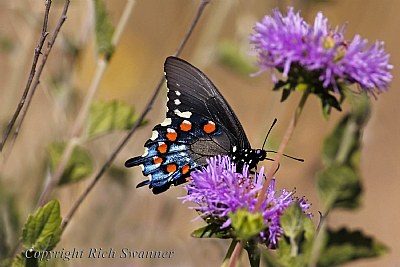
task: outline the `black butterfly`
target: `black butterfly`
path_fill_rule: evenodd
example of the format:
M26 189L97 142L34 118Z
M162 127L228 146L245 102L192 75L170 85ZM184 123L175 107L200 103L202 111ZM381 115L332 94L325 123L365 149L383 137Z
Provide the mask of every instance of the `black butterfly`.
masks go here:
M198 167L206 164L206 159L216 155L229 155L236 164L238 169L242 168L244 163L248 164L250 169L255 168L258 162L266 159L267 151L260 149L252 149L241 124L232 109L214 85L203 72L182 59L175 57L168 57L165 62L164 67L168 90L167 95L168 99L167 104L168 109L165 121L154 127L152 136L145 144L145 151L144 155L132 158L126 161L125 166L130 167L141 165L145 176L149 176L149 180L139 183L137 187L149 185L155 195L165 191L172 185L178 185L184 183L190 176L190 172Z

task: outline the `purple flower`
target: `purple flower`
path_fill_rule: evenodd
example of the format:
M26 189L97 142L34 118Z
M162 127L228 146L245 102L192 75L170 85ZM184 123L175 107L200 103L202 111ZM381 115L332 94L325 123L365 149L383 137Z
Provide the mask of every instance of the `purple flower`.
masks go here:
M254 28L255 32L250 38L259 56L259 64L262 71L270 69L278 69L285 78L296 75L302 76L297 78L298 82L306 82L315 84L315 80L325 88L338 92L342 84L357 84L364 90L371 93L386 91L392 79L391 71L393 66L389 64L389 55L385 53L382 42L378 42L367 48L367 41L356 35L351 42L344 39L345 27L332 29L328 25L327 19L322 13L318 13L312 26L305 22L299 13L295 13L293 8L289 8L285 17L279 10L274 10L272 16L265 16L261 22L256 23ZM310 77L314 80L309 81Z
M229 215L234 213L239 210L246 210L250 212L256 212L255 208L258 195L262 187L262 183L264 180L262 167L259 173L254 175L254 177L251 176L246 165L240 173L236 173L236 166L228 156L217 156L207 160L208 165L197 171L191 173L192 180L186 187L189 195L182 197L183 202L192 202L199 205L193 208L200 212L202 218L211 218L215 221L219 221L222 229L231 226ZM262 204L260 209L264 222L267 227L260 235L261 241L271 247L275 247L278 239L283 233L280 223L280 218L286 208L297 201L305 212L310 207L304 199L298 199L293 197L293 192L282 190L278 193L275 189L275 181L273 178L268 189L268 196Z

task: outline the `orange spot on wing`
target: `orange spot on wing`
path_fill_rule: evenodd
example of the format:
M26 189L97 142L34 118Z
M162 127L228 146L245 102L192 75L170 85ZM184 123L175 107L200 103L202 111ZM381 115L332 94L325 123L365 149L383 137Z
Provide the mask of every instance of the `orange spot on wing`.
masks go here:
M184 165L186 166L183 166L181 170L182 174L187 174L189 172L190 168L190 166L188 165Z
M167 132L166 137L168 140L173 142L174 141L177 139L177 134L174 130L173 132Z
M215 122L214 124L212 121L210 121L204 125L203 128L204 132L208 134L210 134L214 132L215 132L216 128Z
M180 130L185 131L183 132L187 132L191 130L192 128L192 124L188 121L184 120L186 121L183 121L180 125Z
M157 156L153 158L154 165L155 164L160 164L164 161L163 160L161 157L157 157Z
M164 143L160 144L157 148L157 150L161 153L166 153L168 148L168 146Z
M170 173L175 172L177 169L177 165L173 163L169 164L168 164L166 168L167 172Z

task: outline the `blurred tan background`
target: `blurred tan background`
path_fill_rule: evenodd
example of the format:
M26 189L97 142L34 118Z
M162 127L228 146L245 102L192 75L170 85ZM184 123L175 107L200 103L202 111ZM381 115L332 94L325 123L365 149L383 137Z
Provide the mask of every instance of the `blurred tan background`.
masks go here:
M207 7L204 15L181 56L203 70L214 82L231 105L242 122L253 147L261 147L265 134L274 118L278 118L278 125L274 128L269 141L269 148L276 149L298 99L297 94L284 103L279 102L280 94L271 91L270 75L264 74L253 78L239 73L221 63L218 50L224 42L235 44L239 53L251 54L248 37L255 22L271 12L272 8L294 5L311 24L317 11L322 10L334 27L348 22L346 35L350 40L356 33L371 41L384 40L394 66L394 78L390 91L373 100L372 115L363 135L362 168L364 194L361 209L356 211L336 211L329 215L329 224L333 227L349 226L352 230L361 229L390 247L390 253L382 258L355 262L345 266L400 266L400 212L400 169L398 162L400 155L399 135L400 95L398 74L400 37L398 33L400 2L395 0L268 1L244 0L213 0ZM136 189L135 185L144 179L139 168L121 174L121 178L108 174L102 179L80 209L65 232L57 249L88 249L92 247L139 250L175 250L173 259L166 260L131 259L127 260L74 260L59 264L63 266L219 266L229 245L228 241L190 238L191 231L203 225L201 221L190 222L197 215L176 198L185 194L183 188L175 188L155 197L147 188ZM33 209L45 175L46 148L51 141L66 139L72 122L94 73L95 59L93 32L93 19L91 1L72 1L67 19L51 55L25 123L12 151L7 158L1 157L1 177L3 186L17 198L22 223ZM163 61L174 52L198 8L200 1L170 0L138 0L126 29L107 70L96 99L120 99L142 111L163 72ZM15 108L24 88L41 27L44 5L42 0L0 1L0 122L3 129ZM313 203L312 212L318 217L319 208L313 175L321 166L320 152L322 140L342 114L334 111L329 122L323 119L318 101L312 97L308 103L287 151L291 155L304 158L306 163L284 160L277 176L279 188L296 189L298 195L305 196ZM149 124L137 132L114 162L115 166L122 169L125 159L143 153L143 144L150 136L152 127L163 120L166 109L164 88L148 116ZM117 132L85 144L94 157L97 168L101 166L110 152L126 133ZM60 188L55 192L61 203L62 214L66 213L90 179ZM116 26L126 1L106 1L112 21ZM64 1L56 0L53 4L48 30L53 31Z

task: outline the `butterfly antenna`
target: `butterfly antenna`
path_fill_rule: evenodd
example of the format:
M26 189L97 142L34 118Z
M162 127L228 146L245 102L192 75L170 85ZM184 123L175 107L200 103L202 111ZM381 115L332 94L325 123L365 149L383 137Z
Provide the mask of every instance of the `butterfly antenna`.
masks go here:
M297 161L304 162L304 159L294 157L286 154L281 154L286 157ZM269 153L277 153L277 151L269 150L265 152Z
M275 118L269 130L268 131L268 132L263 143L262 149L264 149L264 147L266 143L268 137L272 129L276 123L277 121L277 119Z

